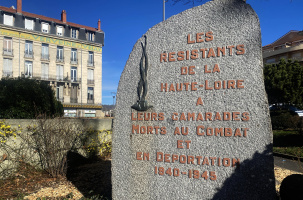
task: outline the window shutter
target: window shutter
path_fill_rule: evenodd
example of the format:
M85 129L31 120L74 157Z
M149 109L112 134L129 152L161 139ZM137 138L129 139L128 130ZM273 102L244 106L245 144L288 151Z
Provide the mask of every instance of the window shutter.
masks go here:
M57 29L57 35L58 35L62 36L63 32L62 33L63 28L60 26L58 26Z
M6 72L12 72L12 59L4 59L3 62L4 60L3 65L3 70Z
M25 19L25 29L33 30L33 20Z
M44 23L42 23L42 32L44 32L48 33L48 24Z
M93 75L94 70L93 69L89 69L88 72L88 79L90 80L94 80Z
M12 15L8 15L4 14L4 24L7 25L13 26L13 16Z

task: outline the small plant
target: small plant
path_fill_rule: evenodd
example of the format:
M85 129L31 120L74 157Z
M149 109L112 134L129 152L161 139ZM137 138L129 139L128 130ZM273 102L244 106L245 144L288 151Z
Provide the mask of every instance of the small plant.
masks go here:
M17 134L18 131L16 129L12 128L11 127L10 125L6 124L4 120L0 120L0 142L2 143L6 143L6 142L9 137L12 137L16 138Z
M112 131L110 130L103 130L97 131L90 129L89 128L86 140L86 144L84 147L84 148L87 152L89 156L89 157L93 157L97 155L103 157L103 158L107 158L110 157L112 149L111 142L111 137Z
M23 159L21 153L22 149L22 145L21 144L17 146L16 144L16 140L17 136L19 136L21 132L21 130L20 126L16 129L17 128L12 128L11 125L7 124L4 120L0 120L0 178L3 178L9 175L14 168L14 166L18 165L18 162Z

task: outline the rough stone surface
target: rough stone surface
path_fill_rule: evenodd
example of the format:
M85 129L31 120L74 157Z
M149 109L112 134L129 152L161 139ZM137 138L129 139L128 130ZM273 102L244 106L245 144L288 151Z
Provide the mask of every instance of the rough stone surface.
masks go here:
M147 75L148 89L146 100L153 107L144 112L138 112L130 107L138 101L137 88L140 77L139 65L142 54L141 41L144 45L144 37L140 38L133 48L121 77L118 90L114 124L112 162L112 174L113 200L126 199L225 199L274 199L275 193L274 171L272 152L272 134L269 116L267 99L264 88L261 47L261 37L258 17L250 6L241 0L216 0L185 11L166 20L154 26L146 32L147 40L147 51L149 62ZM197 126L205 126L204 130L198 129L202 133L207 127L218 128L231 128L233 132L232 136L207 136L206 132L202 137L196 134ZM160 62L160 54L165 53L175 52L171 59L178 59L178 51L190 51L197 49L198 56L180 61ZM214 82L221 80L242 80L239 88L211 89L206 89L206 79L209 87L214 87ZM156 134L154 129L151 134L132 133L132 127L138 125L142 127L152 126L166 127L167 134ZM132 112L135 116L139 113L164 113L164 120L150 121L143 121L131 120ZM198 89L192 92L190 84L187 92L184 85L182 91L169 91L171 83L195 83L193 87ZM173 120L173 113L177 113L178 118L184 113L196 113L195 120ZM195 66L195 75L181 75L181 68L185 66ZM223 112L232 113L239 112L239 120L223 120ZM190 33L190 40L194 40L196 34L202 32L204 42L188 44L187 37ZM188 135L174 135L176 127L188 127L189 131ZM157 153L170 154L169 162L156 161ZM212 71L216 63L219 67L221 72L207 73L203 72L206 64ZM183 143L184 149L177 148L177 140L187 140L191 142L189 148ZM149 160L137 160L137 152L149 153ZM168 168L180 170L180 176L175 176L165 173ZM199 170L199 178L190 178L190 170ZM217 47L225 47L226 54L217 56ZM240 165L232 166L228 162L229 158L231 163L233 158L240 160ZM207 41L205 36L206 32L212 32L213 40ZM168 85L167 92L161 90L161 83ZM172 154L178 155L179 160L172 163ZM165 169L164 176L159 174L159 166ZM196 120L199 113L203 114L203 120ZM200 96L204 105L196 105ZM200 177L205 170L209 177ZM203 59L201 49L207 49ZM233 46L231 56L228 46ZM210 180L215 177L210 172L215 173L217 180ZM243 128L248 128L245 137ZM211 52L210 48L214 49L215 57ZM237 127L241 133L235 134ZM214 116L219 113L222 119ZM221 161L225 158L224 167ZM191 155L194 161L190 163ZM183 158L187 159L183 165ZM155 166L158 170L155 174Z

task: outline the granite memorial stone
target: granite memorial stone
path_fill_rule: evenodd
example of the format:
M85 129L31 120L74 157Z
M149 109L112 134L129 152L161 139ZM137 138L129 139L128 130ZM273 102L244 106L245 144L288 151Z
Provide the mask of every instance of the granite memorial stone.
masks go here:
M166 20L149 29L135 44L121 77L118 89L113 132L112 167L112 191L114 200L177 199L275 199L272 147L272 131L269 117L268 104L264 87L259 19L251 7L244 0L215 0L185 11Z

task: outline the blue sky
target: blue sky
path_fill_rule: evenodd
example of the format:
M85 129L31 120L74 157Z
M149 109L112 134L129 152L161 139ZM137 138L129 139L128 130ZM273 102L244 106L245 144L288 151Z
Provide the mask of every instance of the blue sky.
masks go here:
M23 0L22 10L33 13L43 15L54 18L60 19L62 9L66 10L67 14L67 21L89 26L93 27L97 27L97 21L101 18L101 28L105 33L105 45L103 49L103 95L102 104L113 104L113 98L110 92L116 92L122 71L135 42L151 27L162 21L163 4L163 0L68 0ZM291 30L303 30L303 19L302 14L303 4L303 0L247 0L247 3L251 5L258 15L260 20L262 35L262 45L270 44ZM192 4L184 5L182 2L175 5L169 0L166 4L166 18L179 13L192 7ZM16 0L1 0L0 5L8 7L14 5L16 8ZM206 1L200 2L195 5L200 5Z

